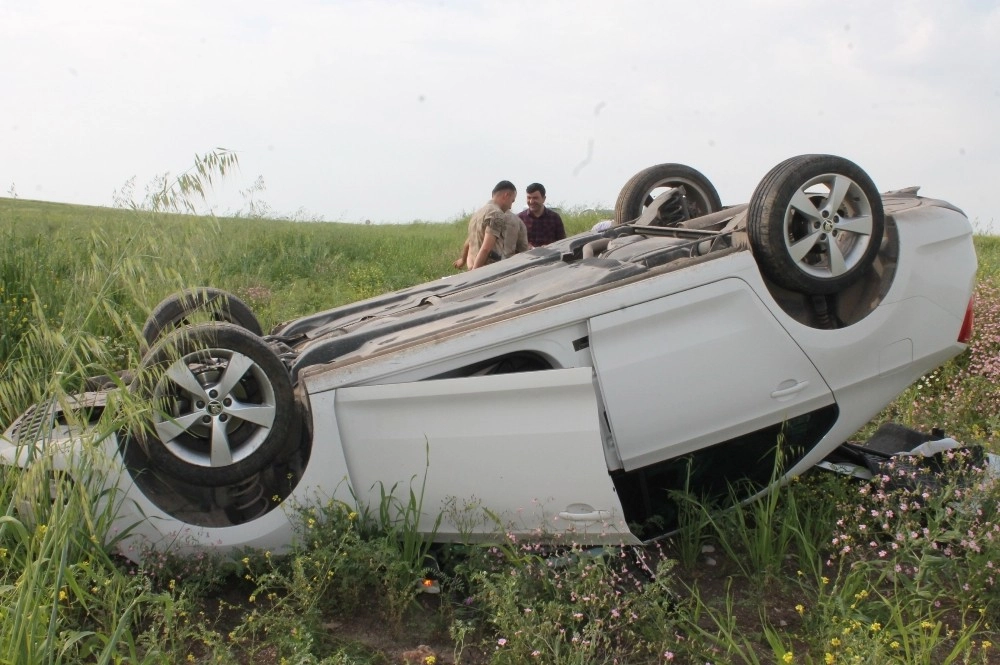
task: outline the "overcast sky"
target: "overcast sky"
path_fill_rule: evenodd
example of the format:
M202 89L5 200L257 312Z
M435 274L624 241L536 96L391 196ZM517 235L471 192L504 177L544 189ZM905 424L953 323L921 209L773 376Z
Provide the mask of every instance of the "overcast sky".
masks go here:
M219 146L237 151L241 171L218 190L211 204L219 214L245 206L240 193L262 176L267 190L256 195L279 214L347 221L450 220L483 204L497 180L510 179L520 188L515 210L524 208L523 187L535 180L547 185L550 206L612 206L623 183L638 170L660 162L682 162L698 168L715 183L725 204L747 202L758 181L773 165L795 154L823 152L847 156L868 171L881 191L922 184L921 193L958 204L983 231L1000 225L1000 3L956 0L675 2L670 0L470 0L418 1L288 0L0 1L0 196L102 205L134 175L138 192L159 173L184 171L197 155Z

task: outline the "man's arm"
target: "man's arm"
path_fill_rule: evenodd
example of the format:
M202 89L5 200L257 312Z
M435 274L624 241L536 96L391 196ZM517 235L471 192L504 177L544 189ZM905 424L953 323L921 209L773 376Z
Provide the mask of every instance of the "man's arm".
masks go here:
M506 231L506 215L497 207L486 214L484 221L484 231L482 244L470 268L474 269L487 264L489 255L495 248L503 255L503 238Z
M488 229L484 235L483 241L478 253L469 268L471 270L482 266L486 264L490 253L493 249L496 243L497 238Z
M465 267L468 257L469 247L469 243L468 238L464 243L459 259L453 262L453 266L457 269L461 269L464 265Z

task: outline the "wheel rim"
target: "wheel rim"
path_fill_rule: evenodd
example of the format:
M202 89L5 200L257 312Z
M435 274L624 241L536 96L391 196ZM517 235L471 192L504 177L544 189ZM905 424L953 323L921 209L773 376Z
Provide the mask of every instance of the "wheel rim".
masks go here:
M668 177L654 183L647 192L641 206L640 215L660 195L668 189L683 186L692 218L711 213L712 204L708 196L694 180L676 176Z
M154 428L160 441L173 455L193 465L216 468L231 465L252 455L269 436L276 414L276 403L274 390L263 369L248 356L226 349L207 349L188 354L170 364L154 389L154 401L160 407L153 419Z
M786 249L799 270L819 279L833 279L851 271L862 261L870 244L873 227L873 216L871 203L861 188L854 180L841 174L824 174L811 179L795 191L785 211L783 229Z

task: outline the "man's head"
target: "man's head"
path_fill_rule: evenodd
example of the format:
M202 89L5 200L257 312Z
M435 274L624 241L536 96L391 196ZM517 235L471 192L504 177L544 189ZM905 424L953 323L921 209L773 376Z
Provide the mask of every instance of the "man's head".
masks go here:
M542 214L546 197L546 191L544 186L539 183L531 183L526 189L526 196L528 209L532 215L538 217Z
M510 181L504 180L498 183L494 188L492 194L492 201L505 212L511 208L516 197L516 188Z

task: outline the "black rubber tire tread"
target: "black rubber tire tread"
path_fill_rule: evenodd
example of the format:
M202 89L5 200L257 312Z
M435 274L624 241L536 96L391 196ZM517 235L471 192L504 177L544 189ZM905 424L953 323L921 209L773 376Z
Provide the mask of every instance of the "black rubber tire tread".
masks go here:
M771 169L761 180L755 190L748 205L747 230L751 248L761 271L776 284L791 290L811 295L821 295L839 292L862 277L871 266L879 250L884 230L884 213L881 196L870 176L855 163L845 158L826 154L805 154L786 159ZM788 253L785 243L784 216L793 194L812 177L830 173L835 173L849 177L861 188L872 209L872 231L868 247L858 263L839 277L820 278L804 273Z
M183 325L192 313L201 312L208 314L216 321L224 321L238 325L258 336L263 336L262 327L249 306L233 294L211 287L197 287L179 292L168 297L159 303L151 312L142 329L142 335L148 348L153 346L163 334Z
M179 329L166 336L144 357L137 375L140 379L157 373L178 358L209 348L225 349L246 355L264 371L275 394L275 417L268 435L252 454L227 466L210 467L193 464L176 456L160 442L153 430L136 434L152 465L157 470L191 483L215 487L235 484L251 477L269 465L282 453L291 452L299 446L302 430L302 417L296 408L290 376L282 362L260 337L238 325L222 322L210 322ZM132 390L137 391L145 399L152 401L154 387L147 379L133 382Z
M703 210L701 214L708 214L722 209L720 197L715 187L706 176L690 166L676 163L666 163L649 167L637 173L628 180L622 188L616 201L614 215L614 225L617 226L631 222L641 215L646 198L655 186L661 186L666 181L676 180L687 181L679 183L685 185L689 199L696 197L705 203L709 209ZM690 186L693 182L698 191L692 192Z

